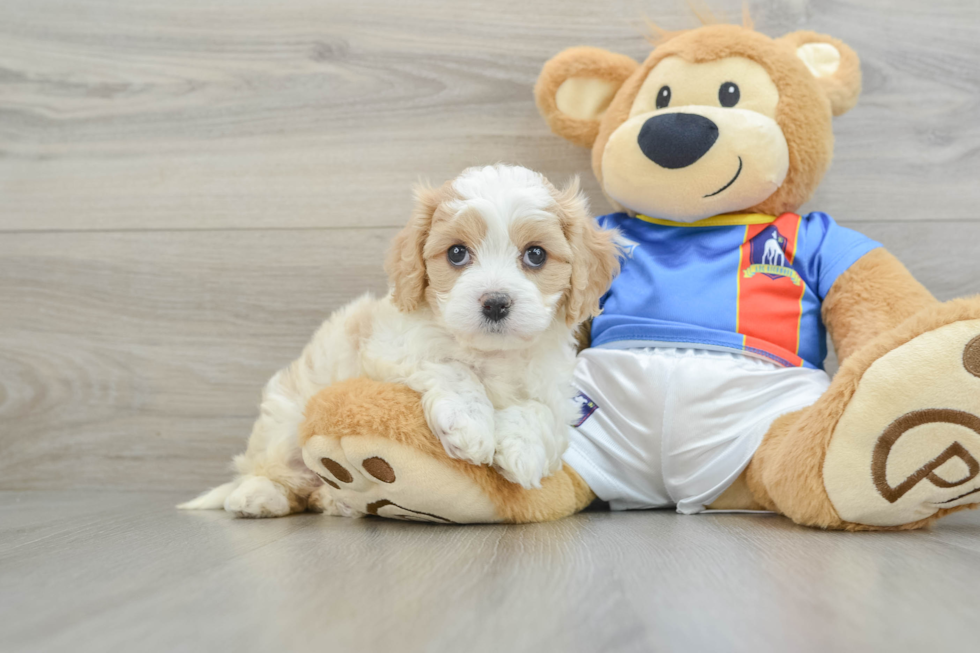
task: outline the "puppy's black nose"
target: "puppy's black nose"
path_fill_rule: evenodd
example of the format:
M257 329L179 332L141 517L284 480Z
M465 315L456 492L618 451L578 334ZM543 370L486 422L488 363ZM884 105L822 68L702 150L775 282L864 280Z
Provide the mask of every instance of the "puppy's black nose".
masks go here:
M653 116L644 123L638 135L638 144L644 155L659 166L670 169L684 168L696 162L709 151L718 138L719 132L717 125L709 119L701 115L685 113L667 113Z
M492 322L498 322L502 320L507 316L512 303L510 297L504 293L489 293L483 297L482 312L486 319Z

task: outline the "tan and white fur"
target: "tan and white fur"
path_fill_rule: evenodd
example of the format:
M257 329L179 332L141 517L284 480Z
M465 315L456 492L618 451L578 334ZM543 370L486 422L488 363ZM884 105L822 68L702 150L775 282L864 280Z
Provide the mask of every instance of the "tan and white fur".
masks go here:
M599 313L599 300L619 268L617 234L597 229L576 181L559 192L542 175L521 167L500 165L469 169L438 189L423 187L416 190L417 205L409 223L395 239L386 264L393 290L381 300L366 295L337 311L319 329L300 357L268 381L246 452L235 457L238 478L178 507L186 509L222 509L247 517L282 516L311 506L333 514L352 514L352 509L332 503L323 492L311 497L323 482L305 466L296 436L308 400L320 390L339 381L364 376L378 381L402 383L421 394L426 420L450 456L476 464L492 464L505 478L526 488L539 487L542 478L560 469L573 409L570 384L575 358L575 334L581 322Z

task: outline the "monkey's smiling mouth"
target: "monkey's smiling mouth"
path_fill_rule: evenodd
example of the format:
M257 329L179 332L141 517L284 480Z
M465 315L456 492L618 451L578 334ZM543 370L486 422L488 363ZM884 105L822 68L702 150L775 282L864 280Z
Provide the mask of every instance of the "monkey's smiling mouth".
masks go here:
M737 179L742 171L743 167L743 163L741 158L739 155L738 159L739 163L737 172L731 180L720 189L712 193L703 196L703 198L706 198L718 195L719 194L731 186Z

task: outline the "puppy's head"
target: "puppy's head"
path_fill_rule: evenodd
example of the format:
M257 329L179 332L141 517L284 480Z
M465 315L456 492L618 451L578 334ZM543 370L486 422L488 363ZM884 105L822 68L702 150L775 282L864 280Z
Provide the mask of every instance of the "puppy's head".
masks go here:
M570 328L599 313L599 300L620 268L615 232L600 230L589 217L586 199L580 194L577 180L559 192L542 175L521 167L501 165L470 169L438 189L421 187L416 190L417 204L411 220L395 240L386 265L392 287L392 299L402 311L413 311L426 302L440 321L463 343L484 350L514 349L529 346L555 322Z

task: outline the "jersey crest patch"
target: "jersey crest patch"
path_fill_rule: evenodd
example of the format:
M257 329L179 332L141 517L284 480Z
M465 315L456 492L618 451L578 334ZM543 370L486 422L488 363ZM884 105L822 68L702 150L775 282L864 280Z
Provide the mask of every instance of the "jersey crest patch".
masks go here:
M789 264L786 253L788 243L788 239L780 233L776 227L770 226L750 240L750 265L744 272L744 277L748 279L760 274L773 280L785 277L790 279L795 286L799 286L801 282L801 277Z

